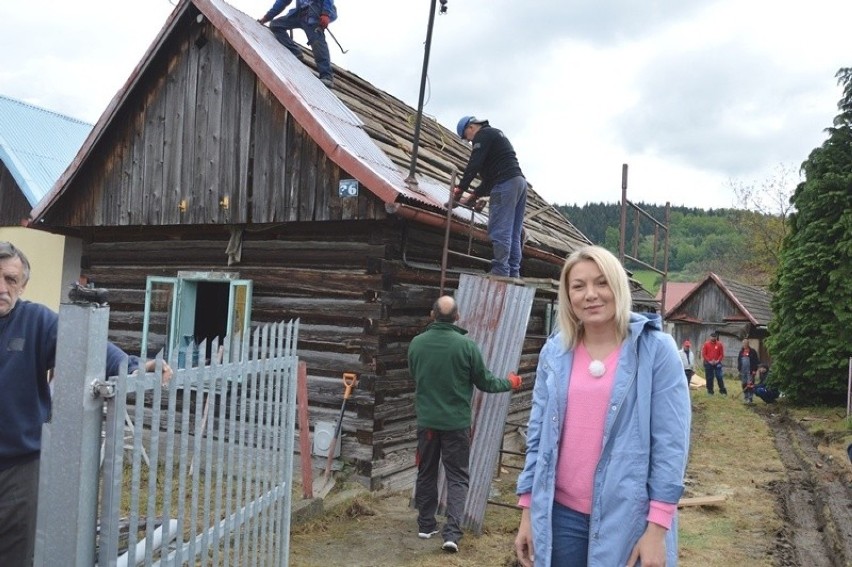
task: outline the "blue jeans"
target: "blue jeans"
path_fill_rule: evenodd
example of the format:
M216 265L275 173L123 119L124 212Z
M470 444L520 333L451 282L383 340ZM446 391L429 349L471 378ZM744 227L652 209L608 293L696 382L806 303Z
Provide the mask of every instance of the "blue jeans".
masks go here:
M297 13L288 13L287 15L273 19L268 26L278 41L294 54L297 58L302 59L302 53L298 45L290 38L289 31L296 28L302 29L313 52L320 78L331 78L333 74L331 66L329 50L323 30L316 22L311 23Z
M527 193L527 181L522 175L494 185L490 194L489 207L488 231L492 244L494 257L492 261L491 274L500 276L519 277L520 266L522 255L522 232Z
M555 567L587 567L587 562L590 524L588 515L573 510L554 501L552 513L552 532L553 536L551 565Z
M704 363L707 393L714 394L714 376L718 382L719 388L719 392L724 395L727 394L723 376L723 368L721 363L715 364L708 364Z

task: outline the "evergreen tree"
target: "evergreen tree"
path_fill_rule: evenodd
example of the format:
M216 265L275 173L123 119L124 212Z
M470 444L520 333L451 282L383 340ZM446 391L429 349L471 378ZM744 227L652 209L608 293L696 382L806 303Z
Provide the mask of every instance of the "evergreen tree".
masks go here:
M790 229L780 256L781 261L773 286L773 320L770 326L769 349L773 359L772 377L792 402L842 404L846 402L848 361L852 344L852 68L842 68L836 75L843 88L843 96L838 105L840 112L827 132L829 137L821 146L813 150L802 166L805 180L797 186L791 201L797 211L790 216Z

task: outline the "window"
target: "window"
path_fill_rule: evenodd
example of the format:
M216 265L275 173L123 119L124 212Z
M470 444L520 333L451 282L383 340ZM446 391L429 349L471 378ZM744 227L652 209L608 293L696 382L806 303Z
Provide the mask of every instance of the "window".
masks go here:
M148 276L146 285L145 308L141 351L143 356L154 357L162 348L167 361L176 352L179 368L185 367L184 354L188 347L197 345L206 340L205 365L212 357L212 341L218 337L221 344L226 336L230 338L232 350L240 347L244 334L249 331L251 318L252 280L240 280L239 274L224 272L179 272L177 277ZM194 357L191 365L196 366L199 362Z

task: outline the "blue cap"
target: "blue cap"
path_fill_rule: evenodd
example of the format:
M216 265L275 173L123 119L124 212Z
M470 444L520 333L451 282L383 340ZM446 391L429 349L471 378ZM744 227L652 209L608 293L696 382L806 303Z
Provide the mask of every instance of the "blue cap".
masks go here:
M464 139L464 131L467 126L472 123L475 124L488 124L488 119L478 119L474 116L463 116L459 121L457 125L457 133L460 138Z
M472 116L463 116L459 121L457 125L457 133L460 138L464 138L464 131L465 129L472 119L476 118Z

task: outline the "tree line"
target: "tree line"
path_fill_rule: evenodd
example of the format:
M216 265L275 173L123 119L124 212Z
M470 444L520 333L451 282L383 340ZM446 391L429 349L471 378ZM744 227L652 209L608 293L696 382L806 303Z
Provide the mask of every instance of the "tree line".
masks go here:
M670 281L697 281L704 278L708 272L753 285L765 286L770 283L778 263L777 257L784 231L785 212L736 209L703 209L679 206L670 208L668 269ZM618 254L621 210L618 203L592 203L584 205L557 205L557 209L579 230L594 242ZM655 224L639 216L639 237L634 254L633 245L635 216L628 213L625 247L628 254L652 265L656 247L659 268L663 266L664 242L664 231L658 230L655 239ZM665 217L665 207L657 204L637 203L642 209L661 222ZM774 237L767 237L766 231L775 231Z

